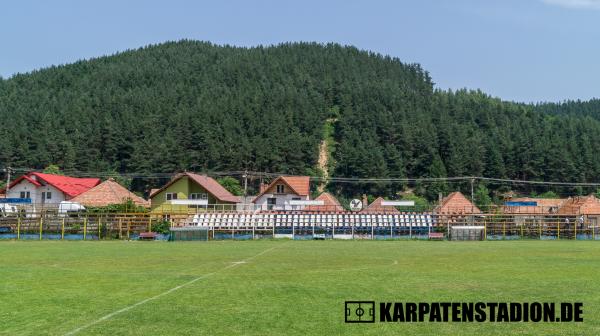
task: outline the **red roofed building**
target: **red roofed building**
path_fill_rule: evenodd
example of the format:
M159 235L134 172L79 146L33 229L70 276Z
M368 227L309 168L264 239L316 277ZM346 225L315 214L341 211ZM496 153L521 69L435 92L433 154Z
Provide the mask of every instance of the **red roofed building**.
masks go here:
M309 205L304 208L305 211L310 211L327 212L325 211L333 212L337 212L344 211L344 209L339 202L334 196L327 192L324 192L318 196L315 200L318 201L323 201L323 205Z
M593 215L600 216L600 200L593 195L587 196L581 196L571 197L564 201L562 205L558 210L558 214L565 215Z
M262 185L261 188L260 193L254 198L253 203L264 210L300 210L305 207L292 205L290 201L310 200L310 177L306 176L280 176L267 185Z
M481 210L465 197L462 193L458 192L451 192L447 197L443 198L441 204L436 208L435 212L440 215L455 215L476 214L480 214Z
M167 212L186 212L189 207L196 207L191 205L173 205L173 200L204 200L215 209L231 209L233 205L240 202L240 198L232 194L211 177L186 172L177 175L168 183L160 189L153 189L150 195L152 211Z
M149 202L138 196L116 182L112 179L109 179L70 200L88 207L103 207L115 204L122 204L130 200L137 206L145 207L149 207Z
M544 215L557 213L558 211L567 200L565 199L556 199L552 198L548 199L544 198L537 198L523 197L521 198L513 198L509 200L512 202L534 202L538 205L534 206L503 206L502 209L505 214L539 214Z
M97 178L81 178L58 175L33 172L21 176L11 183L9 190L6 196L9 198L30 198L33 204L38 204L47 207L56 206L63 201L69 200L98 185L101 181ZM5 189L0 192L3 193Z

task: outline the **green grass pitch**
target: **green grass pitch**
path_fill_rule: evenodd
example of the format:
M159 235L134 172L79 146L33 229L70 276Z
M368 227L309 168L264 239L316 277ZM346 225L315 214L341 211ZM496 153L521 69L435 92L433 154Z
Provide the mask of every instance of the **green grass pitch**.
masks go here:
M0 242L0 335L64 335L74 331L79 335L408 335L505 335L553 334L568 335L600 335L600 243L592 241L520 241L476 242L375 241L258 241L185 242L179 243L153 242L74 242L40 241ZM434 301L496 301L547 302L580 301L584 303L584 323L403 323L344 324L344 300L405 301L423 302Z

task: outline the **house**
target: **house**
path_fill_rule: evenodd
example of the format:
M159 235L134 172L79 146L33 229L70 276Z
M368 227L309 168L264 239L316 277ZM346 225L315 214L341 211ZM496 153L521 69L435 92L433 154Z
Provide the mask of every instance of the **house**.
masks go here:
M43 208L59 207L60 202L70 200L79 195L100 184L101 180L97 178L81 178L50 174L32 172L21 176L12 182L7 194L7 198L14 198L31 199L34 210L37 205ZM0 192L5 192L5 188Z
M520 198L511 198L509 202L518 202L535 203L538 205L512 206L508 206L506 205L502 207L504 214L538 214L542 215L553 214L557 213L558 211L566 201L566 199L552 198L540 198L522 197Z
M235 209L236 204L240 202L240 198L232 194L211 177L186 172L177 175L168 183L160 189L153 190L150 195L151 205L152 212L187 212L191 208L207 207L212 209L221 210L231 210ZM204 205L196 205L176 204L178 200L182 200L199 201L198 203L204 203Z
M78 203L87 207L104 207L116 204L122 204L130 200L137 206L149 208L150 203L144 199L138 196L119 184L113 179L111 178L71 199L72 202Z
M260 192L254 199L253 202L258 208L265 210L300 210L305 208L301 205L293 205L291 201L295 201L310 200L310 177L306 176L280 176L267 185L261 185Z
M583 217L584 221L588 223L593 226L597 226L600 222L600 200L593 195L583 196L569 197L558 210L558 214L561 215Z
M470 201L460 192L453 192L441 200L439 205L434 210L434 212L437 217L437 225L442 225L450 227L450 225L475 225L477 219L474 215L482 213L481 210Z
M571 215L600 215L600 200L593 195L583 196L570 197L566 200L558 210L558 214Z
M323 192L314 200L318 201L322 201L324 205L311 205L307 206L302 210L306 211L327 212L340 212L345 210L339 202L334 196L327 192Z
M381 202L386 201L381 197L379 197L372 202L371 204L367 204L366 197L363 197L363 209L359 212L367 214L398 214L402 213L393 206L383 206Z
M481 210L470 201L460 192L453 192L441 200L440 204L435 208L435 213L439 215L459 215L482 214Z

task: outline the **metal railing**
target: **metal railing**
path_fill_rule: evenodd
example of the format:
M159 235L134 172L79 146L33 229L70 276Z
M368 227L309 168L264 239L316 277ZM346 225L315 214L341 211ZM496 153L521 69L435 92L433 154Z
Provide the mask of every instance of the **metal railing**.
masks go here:
M443 233L448 239L457 234L452 228L466 227L481 231L481 237L485 240L544 239L600 240L599 232L600 214L578 215L535 215L479 214L473 215L441 214L424 212L367 213L343 211L328 212L294 211L226 211L222 212L202 212L194 214L132 213L105 213L83 212L61 214L49 212L37 213L20 213L0 217L0 239L76 239L91 240L114 239L136 239L141 232L156 231L155 225L162 224L162 230L171 228L208 230L212 239L229 238L286 237L296 239L317 237L348 239L427 239L431 232Z

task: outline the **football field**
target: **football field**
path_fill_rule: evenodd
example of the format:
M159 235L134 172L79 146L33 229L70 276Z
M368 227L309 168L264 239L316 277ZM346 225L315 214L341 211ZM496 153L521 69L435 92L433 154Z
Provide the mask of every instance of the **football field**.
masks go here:
M457 335L552 334L569 335L600 335L600 241L520 241L454 242L402 241L306 241L259 240L255 241L170 242L142 242L110 241L103 242L13 241L0 242L0 335L380 335ZM344 322L344 302L352 300L387 302L584 302L584 323L458 323L398 323L348 324Z

